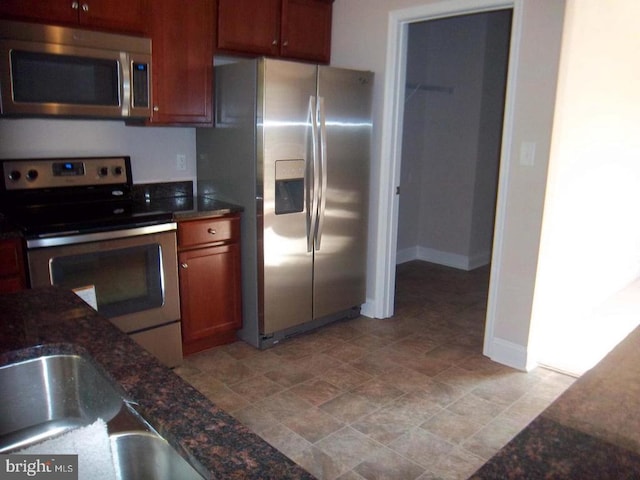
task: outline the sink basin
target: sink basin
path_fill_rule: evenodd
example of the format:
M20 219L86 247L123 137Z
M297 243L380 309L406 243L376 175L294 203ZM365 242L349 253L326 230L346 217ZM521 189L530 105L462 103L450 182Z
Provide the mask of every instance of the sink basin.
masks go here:
M146 420L124 397L124 392L104 374L89 360L83 356L70 354L44 356L14 363L0 367L0 453L12 453L49 439L76 428L92 424L100 418L107 424L113 459L118 480L142 479L199 479L203 478Z
M11 364L0 368L0 403L2 410L0 417L0 452L15 450L60 434L71 429L91 424L101 417L106 423L118 414L124 402L122 395L107 378L86 359L77 355L51 355Z
M163 438L148 432L124 432L110 436L112 450L118 480L144 479L165 480L179 479L184 480L202 480L202 478L191 465L180 456Z

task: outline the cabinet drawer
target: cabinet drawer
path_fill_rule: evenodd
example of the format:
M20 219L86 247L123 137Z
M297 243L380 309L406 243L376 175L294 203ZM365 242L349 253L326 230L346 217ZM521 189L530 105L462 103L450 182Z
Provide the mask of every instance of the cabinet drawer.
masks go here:
M204 244L208 244L220 242L235 242L239 240L240 226L240 221L239 216L210 219L183 221L178 223L178 246L181 248Z

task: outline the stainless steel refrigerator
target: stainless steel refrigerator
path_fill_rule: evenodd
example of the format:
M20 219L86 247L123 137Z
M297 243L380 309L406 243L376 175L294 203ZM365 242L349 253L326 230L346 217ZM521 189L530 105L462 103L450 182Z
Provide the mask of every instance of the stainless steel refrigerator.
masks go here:
M360 306L365 302L365 288L371 120L372 73L272 59L255 59L215 67L215 127L196 129L198 193L241 204L245 209L242 218L243 327L239 334L242 339L259 348L268 347L285 338L345 317L358 315Z

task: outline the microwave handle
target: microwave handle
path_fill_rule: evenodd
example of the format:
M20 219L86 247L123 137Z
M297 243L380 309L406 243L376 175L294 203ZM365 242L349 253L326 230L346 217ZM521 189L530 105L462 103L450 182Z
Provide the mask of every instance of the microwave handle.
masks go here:
M120 52L121 83L121 91L120 93L122 101L122 116L126 117L129 116L132 99L131 98L132 79L131 64L129 60L129 55L125 52Z

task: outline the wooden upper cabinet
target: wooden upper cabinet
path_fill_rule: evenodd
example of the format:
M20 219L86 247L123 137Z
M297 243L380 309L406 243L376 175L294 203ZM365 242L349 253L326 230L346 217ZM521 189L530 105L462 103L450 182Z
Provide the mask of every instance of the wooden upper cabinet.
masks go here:
M273 56L325 63L329 63L330 57L332 6L333 0L218 0L218 25L217 48L222 51L236 54Z
M282 4L281 45L281 55L285 57L329 63L330 58L331 38L332 2L320 0L284 0Z
M0 0L0 16L3 18L9 18L17 20L70 25L78 23L78 8L73 9L72 1L66 0L52 0L48 1L36 0Z
M0 0L0 17L30 22L47 23L120 32L125 33L143 34L147 32L150 14L149 10L150 0L46 0Z
M153 4L152 26L151 31L153 54L152 76L153 80L153 111L150 123L158 125L183 125L212 126L213 55L215 32L215 8L213 0L155 0Z
M145 33L149 30L148 26L151 15L150 10L149 0L82 0L79 2L79 22L81 26L86 27L114 30L135 33Z
M218 0L218 31L217 48L245 53L274 56L279 54L281 4L281 0Z

